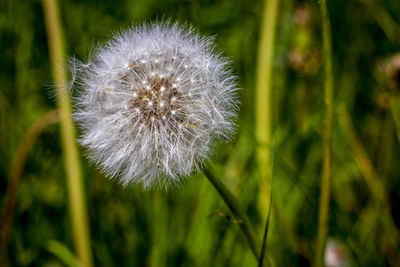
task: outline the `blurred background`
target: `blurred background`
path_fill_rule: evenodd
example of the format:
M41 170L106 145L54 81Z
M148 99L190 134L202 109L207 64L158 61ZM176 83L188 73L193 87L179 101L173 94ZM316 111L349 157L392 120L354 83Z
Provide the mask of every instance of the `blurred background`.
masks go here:
M328 2L332 33L334 84L334 98L332 188L330 204L328 242L324 261L330 266L400 266L400 251L398 229L400 225L400 66L400 0L336 0ZM48 41L41 0L1 0L0 5L0 203L2 218L2 246L4 251L0 263L12 266L75 266L77 261L70 218L66 177L57 118L51 111L58 108L51 89L52 80ZM272 66L272 130L273 178L271 219L268 232L267 256L273 266L309 266L315 255L322 160L322 143L324 112L324 81L321 18L318 1L285 0L279 2ZM94 266L256 266L256 262L238 225L216 191L202 174L195 175L178 188L144 191L138 187L123 187L115 181L110 181L85 159L83 149L79 147L83 173L85 199L88 215L91 249ZM84 60L98 42L102 44L120 30L139 22L167 19L190 23L202 34L215 36L218 48L230 59L239 80L241 104L236 137L232 142L218 144L212 160L217 175L234 192L253 223L261 240L266 218L256 161L255 122L255 97L257 58L264 1L251 0L164 0L115 0L111 1L63 0L59 4L66 54ZM7 197L16 200L10 211L4 213ZM11 177L20 181L10 186Z

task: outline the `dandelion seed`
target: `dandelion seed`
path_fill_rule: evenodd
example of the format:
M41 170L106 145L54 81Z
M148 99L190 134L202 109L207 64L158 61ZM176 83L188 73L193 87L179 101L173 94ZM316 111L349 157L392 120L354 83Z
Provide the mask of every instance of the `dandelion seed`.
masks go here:
M108 176L119 179L123 184L140 184L146 188L156 185L166 186L172 184L177 184L199 167L209 156L217 140L229 139L232 135L235 127L233 121L237 111L236 85L235 78L229 69L227 60L215 52L212 39L200 37L190 28L168 23L161 24L155 23L134 27L121 33L103 47L99 48L92 59L87 63L74 62L70 70L77 78L74 85L79 93L76 99L74 118L82 128L81 144L87 148L90 159L101 167ZM105 95L104 88L112 88Z

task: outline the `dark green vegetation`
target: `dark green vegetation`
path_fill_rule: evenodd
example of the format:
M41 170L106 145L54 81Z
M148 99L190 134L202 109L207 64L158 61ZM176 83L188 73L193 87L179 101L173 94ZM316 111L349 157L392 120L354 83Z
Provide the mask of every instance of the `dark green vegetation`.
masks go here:
M330 0L327 5L331 21L334 83L332 166L332 182L328 230L330 243L335 240L350 263L355 266L400 266L400 209L397 204L400 200L400 17L400 2L395 0ZM0 255L0 265L8 258L9 266L69 266L76 262L58 123L45 126L29 152L18 148L25 135L40 117L57 106L50 90L52 81L46 32L41 1L7 0L0 4L0 207L4 207L5 198L13 161L24 153L29 153L23 169L16 164L22 179L17 191L12 227L5 228L10 235L6 256ZM323 151L324 117L324 78L322 48L322 25L318 2L286 0L279 3L274 50L272 82L273 200L267 247L267 257L273 266L309 265L315 258ZM143 192L140 188L124 188L115 182L108 180L82 157L82 162L94 266L256 266L256 262L235 219L210 183L200 173L176 189ZM216 173L235 194L254 225L261 241L265 224L268 198L260 194L262 187L256 163L256 143L254 135L256 67L263 2L250 0L220 1L89 1L60 1L60 11L67 54L84 60L97 41L102 43L119 30L138 22L167 19L190 23L202 33L216 35L217 46L231 59L241 87L240 95L242 103L235 142L218 144L212 160ZM9 217L2 215L2 226Z

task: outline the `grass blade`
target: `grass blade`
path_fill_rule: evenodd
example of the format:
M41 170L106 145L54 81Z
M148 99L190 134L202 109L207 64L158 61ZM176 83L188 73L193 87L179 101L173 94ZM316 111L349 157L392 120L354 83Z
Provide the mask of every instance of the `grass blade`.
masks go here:
M331 183L332 169L331 171L332 161L332 147L333 101L333 78L332 59L331 36L330 22L326 0L321 0L320 6L322 19L323 52L324 60L325 82L324 86L325 94L325 118L323 148L324 146L323 159L323 165L321 185L321 192L319 208L317 244L316 251L315 266L323 266L324 255L325 251L326 241L328 233L328 224Z

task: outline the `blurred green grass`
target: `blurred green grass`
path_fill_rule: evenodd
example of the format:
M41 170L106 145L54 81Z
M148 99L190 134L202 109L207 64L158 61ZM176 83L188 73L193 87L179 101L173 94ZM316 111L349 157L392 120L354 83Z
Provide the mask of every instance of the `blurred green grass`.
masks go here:
M273 206L268 237L268 257L274 266L308 265L313 262L316 241L320 177L322 164L323 88L321 21L317 1L281 1L278 17L272 77L272 139L274 143L274 169ZM163 191L143 191L138 188L124 188L115 182L108 180L82 157L90 225L91 241L95 266L255 266L256 262L238 226L217 213L231 214L207 179L198 174L180 188ZM263 2L251 0L189 1L73 1L59 2L68 54L84 59L96 42L103 43L117 31L137 22L166 19L189 22L202 33L216 35L217 45L230 60L239 78L242 105L238 121L239 129L235 142L218 145L213 161L218 174L237 196L257 229L261 240L265 219L260 215L265 208L258 205L259 173L256 168L254 124L255 80L258 44ZM354 1L336 0L328 2L332 26L333 63L335 80L335 110L342 104L348 110L356 135L375 171L391 206L389 212L398 228L400 223L399 209L400 191L400 141L396 136L398 109L392 107L391 99L398 98L400 65L394 56L399 50L400 2L365 0ZM12 160L19 144L28 128L44 113L56 107L56 103L49 97L51 80L47 40L40 0L22 1L3 0L0 5L0 204L3 205ZM74 253L58 124L45 129L33 147L24 168L7 256L10 266L63 266L73 260L67 251ZM329 236L343 245L353 266L383 266L399 264L399 240L387 226L388 218L379 202L371 193L349 139L349 135L340 124L339 113L335 113L333 136L333 174L329 221Z

